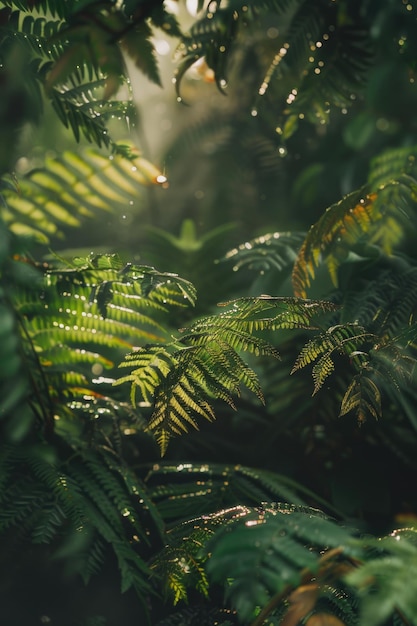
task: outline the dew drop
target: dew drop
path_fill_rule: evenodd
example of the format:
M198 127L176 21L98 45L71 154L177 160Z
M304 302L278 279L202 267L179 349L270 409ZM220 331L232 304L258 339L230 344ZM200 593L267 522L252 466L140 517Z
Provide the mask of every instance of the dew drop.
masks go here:
M277 38L279 34L279 33L278 29L274 27L270 27L269 29L268 27L267 34L266 32L268 38L273 39Z

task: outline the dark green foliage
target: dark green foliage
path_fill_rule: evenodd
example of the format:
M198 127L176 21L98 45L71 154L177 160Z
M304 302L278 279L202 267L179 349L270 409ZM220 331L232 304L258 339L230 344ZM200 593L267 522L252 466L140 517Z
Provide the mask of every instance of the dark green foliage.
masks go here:
M416 598L415 593L413 571L416 561L415 528L395 531L389 536L378 540L363 541L366 548L370 550L375 549L379 554L348 574L347 579L348 584L355 586L363 595L371 586L372 590L368 602L364 605L361 614L360 624L367 624L371 626L385 622L394 611L398 611L400 622L414 621ZM395 590L391 587L395 585Z
M3 51L10 56L20 55L27 68L26 92L25 97L37 105L37 117L41 115L43 108L41 92L42 87L64 125L72 130L77 141L83 136L89 141L101 146L118 148L110 137L106 122L111 115L135 125L135 110L130 101L108 101L115 96L124 82L125 66L122 49L132 58L136 66L154 82L160 84L159 72L152 42L153 28L163 28L172 35L181 35L175 19L163 9L161 2L151 3L134 3L129 7L118 8L114 2L74 2L6 2L1 14L0 33ZM45 17L45 11L53 17Z
M279 594L287 587L298 587L303 581L306 571L311 575L317 574L320 567L320 551L335 548L343 544L348 552L349 533L345 530L320 516L315 516L313 512L305 512L285 507L269 510L266 505L265 510L252 513L246 510L246 515L236 516L238 520L215 534L207 547L211 554L207 569L213 579L225 583L227 579L231 581L226 593L231 603L243 620L247 621L255 616L257 606L267 606L272 595Z
M215 624L219 626L232 626L237 623L236 619L235 612L225 608L219 609L213 608L209 608L202 606L194 606L178 611L175 613L159 622L156 626L192 626L197 623L203 626L212 626Z
M274 500L303 504L308 494L304 492L303 487L280 475L262 470L239 466L231 467L214 463L200 465L188 463L177 465L157 464L148 472L145 482L162 516L170 523L176 523L196 514L206 514L240 504L253 505Z
M72 573L79 573L86 583L101 567L109 547L113 549L119 565L122 591L133 587L140 597L148 591L147 567L140 555L140 545L149 543L150 526L154 534L162 531L158 514L149 500L144 489L131 472L105 453L95 454L85 450L68 456L66 460L58 458L57 449L51 446L41 445L3 447L1 464L3 485L1 500L0 528L3 536L9 537L12 546L3 547L3 558L10 557L10 550L16 550L16 540L41 544L52 544L56 559L67 559L67 566ZM17 533L14 538L10 531Z

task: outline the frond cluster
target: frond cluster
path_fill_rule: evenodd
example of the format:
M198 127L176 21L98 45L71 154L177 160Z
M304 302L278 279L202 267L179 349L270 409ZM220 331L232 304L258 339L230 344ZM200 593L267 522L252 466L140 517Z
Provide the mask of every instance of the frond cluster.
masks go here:
M136 402L136 391L140 392L142 400L146 402L153 396L153 412L148 425L149 430L154 432L163 455L171 437L188 431L190 426L197 428L196 416L210 420L214 419L214 412L209 399L219 398L235 409L234 396L239 396L241 384L263 401L263 395L256 373L242 358L239 353L243 351L259 356L280 356L273 345L257 336L258 332L275 330L283 328L313 328L316 317L332 311L338 308L330 302L273 297L265 295L258 298L243 298L226 304L231 307L225 312L198 320L182 333L180 341L167 346L144 346L129 354L119 366L131 368L131 373L118 379L117 384L130 383L132 387L132 400Z
M228 604L244 622L253 619L260 607L267 606L271 597L282 593L282 603L291 589L303 589L302 584L311 584L312 596L304 615L313 610L321 593L321 568L326 559L322 554L329 552L328 560L337 569L337 552L342 545L347 554L354 552L351 532L328 520L319 512L307 507L275 503L256 508L237 506L220 510L213 514L201 516L176 526L168 532L169 544L158 556L154 564L155 569L163 578L167 592L179 599L186 600L191 589L196 589L196 577L191 570L203 568L210 582L220 583L224 587ZM200 591L204 596L205 588L199 579ZM312 586L312 579L317 575L316 583ZM328 575L332 565L326 570Z
M178 37L181 33L174 15L166 11L162 3L140 4L124 3L121 7L112 2L99 3L87 2L80 6L79 2L46 2L27 3L8 0L2 10L1 36L3 49L13 56L13 47L17 45L25 60L21 65L26 67L27 80L24 89L37 103L37 118L42 113L44 95L48 97L64 125L72 130L77 141L82 136L99 146L116 147L105 124L112 116L126 121L128 126L135 123L135 111L130 94L128 100L109 100L116 95L126 78L126 72L123 51L129 56L135 64L151 81L160 84L160 76L153 43L154 29L162 29L169 35Z
M364 421L369 414L376 419L382 415L382 389L395 392L405 388L413 390L413 373L417 362L414 350L409 350L415 339L417 331L416 324L407 324L399 335L384 336L384 328L379 327L379 335L367 330L356 323L351 323L332 326L306 343L299 354L291 373L293 373L309 364L314 363L312 370L314 385L313 395L317 393L331 374L336 371L336 364L342 356L348 364L348 368L355 372L343 396L341 404L340 415L344 415L351 411L355 412L360 423ZM381 300L378 311L381 316L388 308L387 303Z
M78 573L86 582L100 569L111 550L117 559L120 570L122 592L132 587L142 599L149 589L147 565L139 553L148 542L150 533L158 535L162 529L157 511L149 500L144 488L129 469L121 465L111 456L85 450L66 461L58 458L56 449L44 444L3 447L0 460L2 477L0 527L1 534L10 536L12 548L16 541L53 545L55 558L68 560L73 573Z
M361 19L353 11L348 20L342 18L340 9L335 3L321 2L280 2L275 0L256 2L249 5L239 0L224 5L214 2L209 4L205 12L192 26L189 33L183 36L179 49L180 63L177 76L177 88L179 93L181 80L188 69L202 56L214 72L216 83L222 91L226 88L229 78L230 62L238 45L256 50L259 56L263 74L256 87L258 92L253 95L253 109L256 113L262 109L265 99L271 96L278 107L281 132L284 140L294 132L300 119L306 118L314 123L327 122L331 107L348 108L363 86L373 59L373 43L366 17Z
M146 341L166 341L169 335L160 322L172 306L182 307L195 301L194 286L173 274L163 274L152 268L122 264L118 256L106 255L77 261L72 267L47 268L44 276L38 271L36 289L25 288L15 295L15 309L21 330L26 366L31 373L31 383L34 393L28 404L44 423L44 427L50 430L55 428L53 416L57 419L56 427L70 438L78 429L68 428L68 417L80 416L81 425L89 414L94 424L94 417L101 416L103 431L105 414L110 421L109 427L113 430L112 422L118 423L117 414L123 415L125 422L138 426L141 421L123 400L108 398L113 380L112 371L121 354ZM32 267L29 262L20 261L20 265Z

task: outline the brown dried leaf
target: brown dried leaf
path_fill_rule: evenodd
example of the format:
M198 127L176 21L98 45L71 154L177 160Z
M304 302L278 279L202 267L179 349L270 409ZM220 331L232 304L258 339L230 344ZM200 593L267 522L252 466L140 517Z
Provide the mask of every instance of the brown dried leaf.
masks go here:
M314 608L318 597L319 587L317 584L307 584L299 587L293 591L289 597L290 606L281 623L281 626L297 626L300 621Z

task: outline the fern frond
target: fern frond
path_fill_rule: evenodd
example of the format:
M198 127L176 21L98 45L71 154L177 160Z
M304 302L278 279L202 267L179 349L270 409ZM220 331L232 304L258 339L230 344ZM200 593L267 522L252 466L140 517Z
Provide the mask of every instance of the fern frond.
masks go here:
M277 232L264 235L244 243L229 251L219 262L230 261L234 263L233 270L236 271L246 267L251 270L261 272L261 273L275 269L282 272L288 266L293 264L296 258L298 249L305 237L304 233L293 232L289 233L284 233Z
M204 554L211 553L206 567L210 578L225 585L227 597L242 619L250 620L256 613L257 608L267 605L271 597L291 588L297 587L310 576L317 576L320 568L320 551L343 547L349 554L351 538L350 532L311 510L300 507L278 507L274 509L249 510L243 515L223 525L206 544ZM232 579L228 586L227 579Z
M373 47L366 24L340 24L331 32L326 31L330 23L318 20L317 7L304 3L302 19L294 21L288 35L285 59L285 63L273 63L269 73L266 78L269 83L274 72L278 69L278 77L291 83L292 89L288 91L286 117L283 128L283 138L287 139L297 127L294 118L298 121L300 115L314 124L328 122L331 107L343 108L350 107L352 103L352 95L361 91L366 83L366 79L373 60ZM305 38L302 44L300 35ZM299 23L302 27L298 33Z
M62 19L68 18L71 14L73 12L79 8L78 4L78 0L67 0L63 2L59 0L37 0L30 8L26 0L4 0L3 4L8 7L15 8L27 12L42 13L44 14L48 12L55 18L57 16Z
M146 402L153 394L154 410L148 425L149 430L153 431L161 445L161 449L164 454L169 437L188 431L189 426L198 427L193 415L199 416L211 421L214 417L213 409L209 401L213 398L219 398L234 407L233 395L240 395L240 384L242 383L262 400L263 396L256 375L239 357L232 346L225 341L209 339L201 345L191 346L177 350L171 354L164 349L157 347L144 348L132 354L121 365L132 367L140 366L129 375L121 378L116 383L130 382L132 386L132 398L135 399L136 388L140 390Z
M188 521L174 527L167 533L168 545L156 557L152 562L152 567L158 577L162 578L165 594L171 597L174 604L181 600L187 602L189 590L197 590L207 598L209 587L205 566L207 559L205 547L208 541L213 535L216 529L223 520L227 522L241 516L245 516L249 513L249 509L239 506Z
M178 50L181 61L176 73L175 85L178 97L181 98L180 89L182 78L193 63L204 56L209 66L215 71L216 82L221 90L227 78L226 73L227 58L236 32L238 15L231 7L221 8L217 6L214 13L208 9L205 16L195 22L190 31L189 35L184 36Z
M381 218L380 208L376 206L375 201L377 197L375 193L366 195L363 191L355 191L327 209L317 223L312 226L301 248L293 270L293 286L295 294L301 297L306 297L306 291L315 275L315 271L324 255L329 254L333 257L333 279L337 278L334 272L339 264L337 256L341 252L338 247L342 248L347 244L357 241L361 236L370 231L373 223Z
M395 339L376 346L370 353L371 359L370 363L375 370L389 385L393 385L398 390L407 387L412 387L413 381L413 377L417 362L415 357L407 348L400 344L400 340ZM414 325L408 328L410 338L416 336L416 326ZM402 342L407 336L405 332L401 340Z
M81 218L99 210L112 211L118 203L123 205L137 196L142 186L152 183L158 183L159 170L137 154L128 160L118 155L105 157L95 150L88 150L82 155L66 151L60 158L46 160L45 169L35 170L19 181L18 186L13 191L10 187L1 192L6 203L5 220L11 230L17 234L26 234L31 233L45 241L51 236L60 234L60 226L79 226Z
M315 317L338 309L337 305L330 302L315 300L306 300L288 297L275 297L268 295L262 295L257 297L246 297L223 303L219 306L233 306L230 309L215 316L203 318L192 325L191 330L196 334L203 331L208 332L215 336L224 329L230 328L231 332L235 331L245 333L251 333L262 330L276 330L282 328L314 328Z
M153 32L149 25L143 21L127 31L121 40L121 45L135 64L136 67L140 70L155 84L162 86L159 70L154 47L152 43ZM165 15L170 15L165 11Z
M241 504L247 506L256 506L259 502L284 501L301 505L305 503L304 498L311 495L300 485L284 476L264 470L245 467L240 465L232 466L213 463L207 464L199 464L185 463L177 465L167 463L154 465L146 476L145 483L161 515L170 523L177 523L193 516L212 513L221 508L227 508Z
M337 271L341 263L346 257L350 249L366 235L370 243L379 244L387 254L391 254L393 246L402 238L405 225L410 223L411 212L415 206L415 191L417 187L415 157L415 147L396 150L389 150L374 162L369 175L367 190L361 189L350 194L337 203L329 207L316 224L312 226L301 248L293 272L293 285L295 294L305 298L306 291L315 275L315 270L322 260L326 261L333 283L337 285Z
M242 366L239 374L235 373L235 367L238 357L230 345L226 344L218 349L208 345L189 347L175 352L172 356L163 351L151 347L151 354L147 355L144 347L145 356L137 361L133 353L133 363L139 363L139 368L133 371L131 375L119 379L116 383L132 382L132 399L135 399L136 388L140 388L145 402L153 392L154 410L147 428L154 433L164 455L170 437L187 432L190 426L198 428L193 413L210 421L214 419L213 408L207 399L218 398L234 407L233 395L240 395L240 381L262 399L262 395L256 375L239 359ZM129 359L121 365L130 366ZM168 357L170 371L166 371ZM163 360L159 360L162 353Z
M215 417L209 401L214 398L219 398L234 408L233 396L239 396L241 383L263 401L263 394L256 374L242 359L238 352L244 350L256 355L280 356L274 346L256 336L253 332L283 328L311 328L315 316L336 310L337 306L330 302L262 296L257 298L244 298L227 303L234 306L224 313L198 320L183 333L178 344L172 344L170 353L153 347L140 349L139 355L133 353L121 366L130 367L140 366L129 375L122 377L117 384L130 381L133 401L138 388L146 403L154 393L154 409L148 428L155 433L163 453L171 436L187 432L190 425L197 429L197 423L192 414L211 420ZM159 359L162 354L162 370Z
M105 84L104 79L97 79L86 84L68 87L54 88L50 93L51 104L64 126L71 129L77 142L79 142L82 136L91 143L95 143L99 147L111 147L114 152L118 152L117 144L111 138L107 129L107 123L111 118L125 121L128 128L135 123L136 109L131 101L106 101L102 95L96 95L96 89L102 91Z
M235 320L235 317L230 327L227 323L225 315L222 319L203 319L195 323L191 328L192 333L185 333L181 338L182 342L197 345L205 345L212 342L218 342L218 346L223 343L231 347L235 350L247 351L257 356L268 355L279 358L279 352L267 342L260 338L252 334L252 330L246 330L239 327L245 325L250 327L255 326L255 324L238 321L239 322L234 329L232 325ZM261 329L266 331L266 325ZM255 330L259 330L258 326Z
M210 421L214 419L214 413L210 404L206 401L204 383L207 383L208 376L204 369L205 379L201 383L201 373L191 362L194 355L188 351L184 360L182 351L177 367L171 370L166 379L158 389L154 403L154 410L149 423L148 428L155 433L155 437L161 449L161 453L165 454L168 441L172 435L178 435L188 431L189 426L198 428L197 423L192 415L193 413ZM234 404L227 385L215 378L210 381L212 392L230 404ZM191 373L187 373L187 366L191 366Z
M376 339L375 335L366 332L364 328L356 324L347 324L334 326L308 342L302 349L291 372L292 373L312 362L318 359L317 363L313 366L313 378L315 385L313 395L320 389L326 379L333 371L335 366L332 355L336 350L339 354L345 355L360 366L364 359L367 360L367 355L359 350L364 344L374 344Z
M403 175L416 178L417 166L416 160L417 156L417 146L405 146L407 147L392 148L383 152L371 160L370 169L368 177L368 182L374 191L385 185L390 180L397 180Z
M359 423L363 423L370 413L376 420L382 415L381 400L381 394L379 388L371 378L367 374L366 368L354 377L343 398L340 413L341 417L352 410L356 412L357 418Z
M168 545L151 563L152 573L162 581L162 586L165 597L169 598L175 606L179 601L188 602L188 588L194 589L200 593L203 597L207 598L209 593L209 583L204 567L204 560L197 558L204 541L207 540L207 535L203 530L190 532L190 536L183 537L181 543L174 543L174 545Z
M334 626L341 626L341 624L348 624L354 626L358 625L359 619L358 615L359 603L356 597L349 593L344 589L329 585L325 585L321 590L320 597L318 598L315 610L315 615L319 618L318 614L322 614L324 620L328 619L332 622L335 618L341 622L334 622Z
M234 51L240 43L243 49L247 48L248 56L256 50L264 76L257 85L258 93L253 96L253 110L262 112L266 94L273 90L275 110L277 101L279 105L280 132L285 140L295 131L299 118L305 118L314 123L324 123L328 121L331 106L348 107L356 95L363 89L373 58L373 42L366 19L361 20L353 11L349 21L339 16L339 8L324 1L313 4L303 1L281 2L273 1L257 2L249 6L237 0L225 6L215 3L209 5L204 15L194 23L189 33L183 38L179 48L180 60L177 78L177 90L186 71L197 59L203 58L214 72L216 83L222 91L228 82L228 68ZM275 23L280 26L275 37L267 38L261 27L257 28L259 23ZM244 61L240 70L242 75L246 68Z
M363 544L370 554L369 558L357 568L349 572L346 577L347 583L359 591L360 605L360 626L374 626L385 622L398 610L405 619L412 623L416 620L417 612L415 577L417 549L415 543L415 529L406 529L393 532L390 536L377 539L363 540Z
M16 302L16 310L24 336L23 348L26 362L31 373L31 383L34 394L29 406L41 414L50 428L54 428L54 417L60 420L57 430L71 437L70 421L86 425L81 412L88 399L90 405L85 415L94 423L94 418L106 413L110 420L116 419L118 400L110 400L116 357L142 343L152 341L165 342L170 333L160 322L160 315L168 312L168 304L163 302L165 293L170 301L183 308L186 296L191 299L195 296L194 286L172 274L165 274L144 266L125 265L112 254L77 260L70 266L44 268L44 280L33 289L20 290ZM128 426L130 422L135 430L138 426L137 418L120 403L121 415ZM108 435L115 443L109 446L115 449L120 432L116 429ZM142 393L148 387L149 397L153 397L154 388L149 387L149 380L142 383ZM32 270L32 265L27 261L21 261L22 266ZM104 368L109 372L107 378L100 375ZM135 390L133 384L131 397L134 401ZM101 405L107 403L107 409Z
M171 354L164 346L149 346L137 349L133 352L126 355L125 360L120 363L118 367L125 367L134 368L131 374L119 378L115 383L117 386L126 382L131 382L131 396L133 407L136 403L136 394L138 389L144 402L150 403L162 379L166 377L175 363L174 357Z
M0 28L0 33L2 37L2 46L7 45L7 39L27 48L36 55L51 58L57 58L62 51L62 47L54 43L51 39L59 29L62 24L62 20L55 20L41 16L35 16L26 13L27 6L25 6L23 11L3 9L2 14L6 19Z

